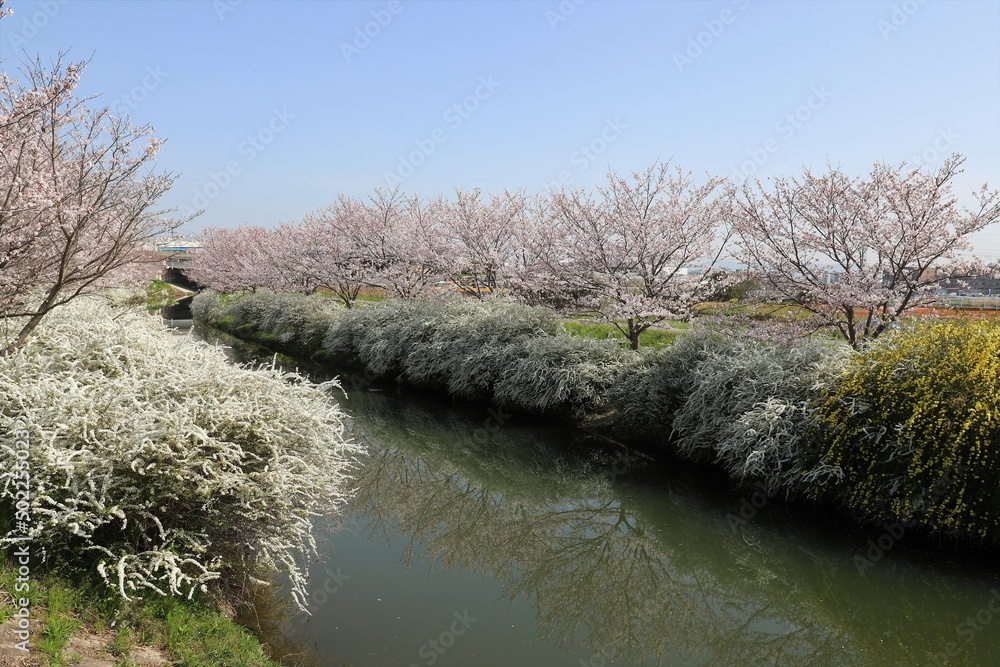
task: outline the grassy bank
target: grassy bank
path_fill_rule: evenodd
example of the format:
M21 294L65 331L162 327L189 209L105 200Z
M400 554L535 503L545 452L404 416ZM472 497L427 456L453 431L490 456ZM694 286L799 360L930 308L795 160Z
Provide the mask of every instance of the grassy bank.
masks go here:
M918 532L991 546L1000 541L1000 361L1000 327L990 323L910 323L859 352L820 336L792 343L766 343L736 332L693 329L670 344L634 353L583 324L567 326L554 312L504 302L385 302L345 310L322 298L263 292L238 296L200 294L194 302L195 318L242 337L298 357L364 369L366 377L426 387L465 399L490 402L511 410L596 423L617 438L721 467L742 488L841 507L865 523L899 522ZM573 328L596 335L571 336Z
M166 661L190 667L216 667L223 665L250 667L279 667L279 663L269 659L261 643L245 628L238 625L220 610L220 601L209 598L184 600L173 597L153 596L143 600L126 601L109 591L102 580L65 567L52 570L33 570L30 591L23 594L30 598L31 651L24 656L25 664L58 667L78 664L85 658L124 667L139 664L162 664ZM0 628L19 611L12 598L1 593L14 590L17 576L15 564L0 552ZM0 645L12 643L13 633L0 638Z

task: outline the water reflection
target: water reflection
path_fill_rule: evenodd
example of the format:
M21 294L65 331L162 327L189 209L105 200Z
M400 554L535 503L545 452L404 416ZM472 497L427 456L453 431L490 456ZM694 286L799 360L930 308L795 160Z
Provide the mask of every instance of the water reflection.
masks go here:
M519 426L516 418L482 436L490 415L486 408L455 409L346 382L355 435L370 446L351 511L357 532L332 534L327 545L331 562L359 553L344 569L353 579L309 620L295 619L291 631L312 637L314 654L322 664L339 665L346 655L353 665L430 664L417 647L441 627L425 620L432 599L466 600L471 591L482 598L480 609L501 603L496 620L483 620L448 654L434 656L436 665L757 665L988 665L1000 654L1000 613L983 615L999 585L994 571L981 576L915 560L901 548L860 572L856 562L870 536L815 527L814 517L792 516L776 501L744 525L731 522L741 499L728 494L704 494L703 479L691 485L692 473L652 462L627 451L597 447L592 436L566 428ZM433 584L385 612L370 599L428 576L434 570ZM333 566L318 564L313 583L320 587ZM473 586L478 579L496 583L494 588ZM980 614L975 631L966 623ZM531 609L518 617L519 605Z
M188 296L162 308L159 312L164 325L169 328L182 330L191 329L194 324L191 305L194 296Z
M405 535L404 564L426 563L462 569L502 580L510 600L524 596L534 609L540 638L554 640L569 653L611 657L624 664L810 664L833 665L920 664L957 638L957 624L988 601L991 580L952 575L894 560L860 574L852 558L857 551L790 527L734 526L728 518L730 502L701 498L669 480L650 481L664 473L653 464L634 457L611 484L606 471L620 468L620 456L596 453L579 434L548 434L559 446L551 448L537 432L510 429L491 447L468 447L475 423L453 413L434 413L381 396L364 395L350 402L372 451L359 480L355 511L369 518L371 539ZM1000 655L996 632L982 635L962 653L975 665L985 656Z

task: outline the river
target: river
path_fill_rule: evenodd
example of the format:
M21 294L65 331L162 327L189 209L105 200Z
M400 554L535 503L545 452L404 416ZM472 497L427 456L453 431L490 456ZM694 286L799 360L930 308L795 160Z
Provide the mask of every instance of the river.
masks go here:
M786 505L780 498L742 495L701 468L650 460L585 431L508 415L495 407L452 405L448 400L377 387L347 376L347 397L338 397L351 419L352 434L369 448L343 525L320 533L321 560L312 567L312 614L287 618L269 640L302 646L312 664L337 667L686 665L1000 665L1000 577L995 563L963 559L960 550L934 549L899 526L862 531L829 515ZM260 349L228 339L238 360L263 360Z

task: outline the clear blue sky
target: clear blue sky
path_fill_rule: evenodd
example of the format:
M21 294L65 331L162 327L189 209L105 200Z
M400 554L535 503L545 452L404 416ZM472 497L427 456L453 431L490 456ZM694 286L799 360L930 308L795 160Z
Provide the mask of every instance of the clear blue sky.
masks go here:
M66 0L10 0L16 15L0 22L0 56L5 70L17 69L24 52L48 59L67 49L72 60L93 58L80 85L167 138L159 165L181 175L165 204L206 209L185 231L247 222L266 225L297 218L343 193L362 195L402 172L404 189L433 196L458 186L539 191L554 183L589 186L600 181L609 166L623 172L666 157L695 172L777 174L798 173L803 165L820 168L828 161L859 173L876 161L928 160L932 166L953 150L968 155L961 191L985 181L1000 188L1000 2L940 0L809 2L600 2L596 1L420 2ZM980 240L980 253L1000 257L1000 230Z

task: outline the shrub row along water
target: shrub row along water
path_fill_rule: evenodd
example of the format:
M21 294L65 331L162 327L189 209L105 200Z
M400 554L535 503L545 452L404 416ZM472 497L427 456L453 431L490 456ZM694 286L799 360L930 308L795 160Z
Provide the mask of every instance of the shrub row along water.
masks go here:
M193 303L196 318L233 334L323 362L364 366L370 376L439 389L463 398L491 401L510 409L578 418L600 416L621 438L661 446L683 457L721 465L740 485L774 494L812 498L849 508L870 523L897 522L926 531L997 542L1000 524L1000 325L962 322L911 325L857 353L846 346L817 339L791 344L768 343L705 329L694 329L669 348L635 353L609 342L569 336L555 312L503 301L389 301L345 310L324 297L259 292L237 296L202 293Z
M346 499L349 474L359 447L346 438L342 415L327 390L299 376L272 369L242 369L230 363L219 348L170 335L157 320L137 312L114 310L95 299L81 299L50 315L27 345L0 361L0 451L0 528L21 508L29 515L0 533L0 549L29 536L34 553L50 562L72 564L97 573L125 599L156 593L187 597L227 574L237 576L275 569L285 571L297 601L306 602L308 561L315 552L313 521L319 516L335 517ZM14 433L23 444L27 457L14 448Z

